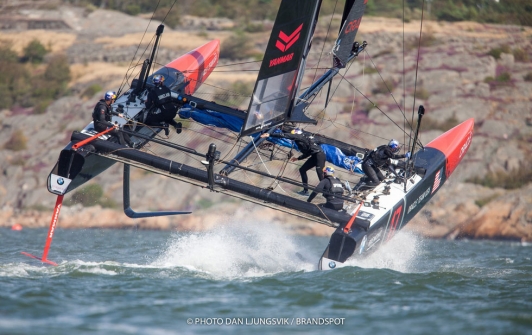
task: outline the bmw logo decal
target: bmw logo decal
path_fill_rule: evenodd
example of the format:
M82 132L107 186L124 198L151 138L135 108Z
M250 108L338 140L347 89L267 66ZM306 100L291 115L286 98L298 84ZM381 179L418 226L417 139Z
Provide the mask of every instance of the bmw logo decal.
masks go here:
M63 185L64 183L64 179L60 177L60 178L57 179L57 183L60 185Z
M334 261L330 261L329 264L329 268L334 269L336 267L336 263Z

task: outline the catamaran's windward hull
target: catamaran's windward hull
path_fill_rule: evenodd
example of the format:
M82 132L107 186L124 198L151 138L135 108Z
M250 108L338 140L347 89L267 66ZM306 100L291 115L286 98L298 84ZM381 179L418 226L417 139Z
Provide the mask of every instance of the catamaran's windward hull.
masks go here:
M371 223L367 230L356 224L348 233L344 233L344 227L339 227L332 235L328 246L318 264L320 270L332 269L352 257L370 253L389 240L417 214L442 186L463 158L471 143L474 125L474 119L469 119L438 137L413 156L416 168L425 168L425 175L411 187L402 197L386 210L385 214Z
M60 195L68 193L101 173L113 165L116 162L101 156L92 154L89 150L82 148L77 151L71 149L74 142L70 142L62 151L56 164L49 175L47 184L49 192ZM187 83L184 89L184 93L189 94L193 94L208 77L217 64L219 57L219 52L220 42L217 40L213 40L168 63L164 68L170 68L182 73ZM120 104L124 106L125 114L131 119L144 110L144 101L146 98L146 92L143 96L136 97L134 102L130 102L129 92L121 96L117 100L113 105L115 109ZM83 132L88 134L95 133L92 122L85 127ZM112 123L116 122L122 125L126 122L124 119L113 116ZM63 183L65 179L72 180L66 187L61 187L58 183ZM148 132L153 135L153 132Z

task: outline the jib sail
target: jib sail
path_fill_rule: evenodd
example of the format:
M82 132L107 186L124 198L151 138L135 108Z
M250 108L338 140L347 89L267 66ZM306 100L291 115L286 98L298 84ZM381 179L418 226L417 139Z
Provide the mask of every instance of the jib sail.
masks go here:
M241 131L241 136L250 134L283 122L292 105L300 80L300 72L306 56L309 50L310 42L317 19L321 0L282 0L261 66L248 111L248 114Z
M345 67L345 66L353 48L353 43L361 21L368 0L347 0L344 9L340 33L333 51L335 57L335 61L340 63L334 64L339 67Z

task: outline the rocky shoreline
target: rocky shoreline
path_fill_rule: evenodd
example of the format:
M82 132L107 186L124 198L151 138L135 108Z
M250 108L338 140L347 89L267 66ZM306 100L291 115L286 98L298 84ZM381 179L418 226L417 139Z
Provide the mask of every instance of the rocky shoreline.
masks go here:
M452 23L424 22L426 44L420 49L418 89L422 91L415 103L424 105L427 111L420 139L426 143L443 132L441 125L475 117L475 132L470 149L463 161L445 185L415 219L404 228L431 238L470 238L532 241L532 183L515 190L484 187L467 181L477 177L482 178L489 174L511 175L529 166L532 148L532 82L527 76L532 73L532 28L483 24L468 22ZM0 169L2 176L0 187L0 227L10 227L17 223L25 228L48 227L55 197L46 191L46 179L57 158L57 153L68 142L72 131L85 127L98 95L89 100L74 95L56 100L44 114L35 115L31 108L0 109ZM177 217L130 220L118 209L73 206L63 208L58 226L62 228L166 229L179 230L205 230L226 222L260 216L264 221L285 226L296 233L329 236L333 229L314 223L304 222L293 216L254 205L230 202L220 196L178 182L169 184L164 177L134 171L134 189L131 201L143 208L166 209L190 209L194 214ZM326 113L354 129L339 140L349 141L358 140L360 134L383 133L399 138L404 137L386 118L402 124L403 117L390 102L390 93L379 92L380 75L393 82L392 95L401 99L404 93L401 85L402 77L411 84L416 74L416 49L408 49L402 61L402 24L399 20L365 17L359 31L360 39L369 41L368 54L380 73L371 70L369 58L359 57L345 77L369 96L380 109L372 108L351 88L339 88ZM102 10L87 13L66 8L60 14L67 18L72 29L42 31L1 30L0 41L11 41L18 50L23 46L16 43L37 38L50 42L51 52L68 54L75 73L71 86L72 92L81 92L94 82L104 87L119 85L125 71L124 61L138 43L137 34L145 29L147 20ZM161 61L200 45L211 38L230 39L231 33L222 28L207 32L190 27L167 32L176 38L163 40ZM118 199L122 197L120 168L116 165L95 180L102 187L106 198ZM7 150L3 147L15 133L22 133L27 142L26 149L18 151ZM214 86L227 87L238 77L221 73L212 75ZM268 33L256 33L253 46L258 50L264 49ZM419 25L413 22L406 25L406 40L417 37ZM368 138L362 145L371 148L381 144L382 138ZM107 26L92 27L89 23L97 18L116 18L103 20ZM406 88L406 104L412 102L413 88ZM112 31L112 42L102 37L106 31ZM237 76L242 80L254 81L254 76ZM27 15L47 15L45 11L31 12ZM521 50L526 56L515 57L515 50ZM502 50L497 57L492 54L496 48ZM318 61L311 57L309 64Z

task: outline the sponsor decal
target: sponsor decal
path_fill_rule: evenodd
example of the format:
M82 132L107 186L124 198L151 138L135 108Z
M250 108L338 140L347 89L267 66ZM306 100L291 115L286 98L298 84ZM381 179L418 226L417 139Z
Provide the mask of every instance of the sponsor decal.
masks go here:
M53 193L63 195L66 191L71 181L71 179L70 179L53 174L51 174L51 181L50 186L51 190Z
M301 30L302 30L303 24L303 22L296 30L289 35L282 31L280 31L279 36L279 40L276 41L276 46L280 51L284 52L287 50L299 39Z
M270 60L269 68L289 61L293 59L294 53L293 53L283 56Z
M407 211L407 214L417 207L417 205L421 203L430 192L431 188L430 187L417 198L409 207Z
M347 23L346 27L345 34L348 34L359 28L361 21L362 18L358 18L358 19L353 20L348 23Z
M170 93L166 93L164 94L160 95L159 94L158 99L161 100L165 98L170 97Z
M60 202L56 207L54 211L53 221L49 232L49 238L51 239L53 236L58 219L58 218L62 205Z
M435 176L433 185L431 194L435 192L439 187L441 184L442 177L443 173L443 166L436 174Z
M471 143L472 139L472 132L470 132L466 141L461 148L459 158L460 160L465 153L469 147Z
M329 264L329 268L334 269L336 267L336 263L334 261L330 261Z
M216 53L214 53L212 58L207 67L208 68L205 68L203 72L202 77L206 77L208 73L212 72L212 71L214 68L218 58L218 54Z
M403 205L400 205L395 211L392 216L389 231L388 236L386 240L387 241L391 239L394 235L398 225L399 225L400 220L402 211L403 209Z

